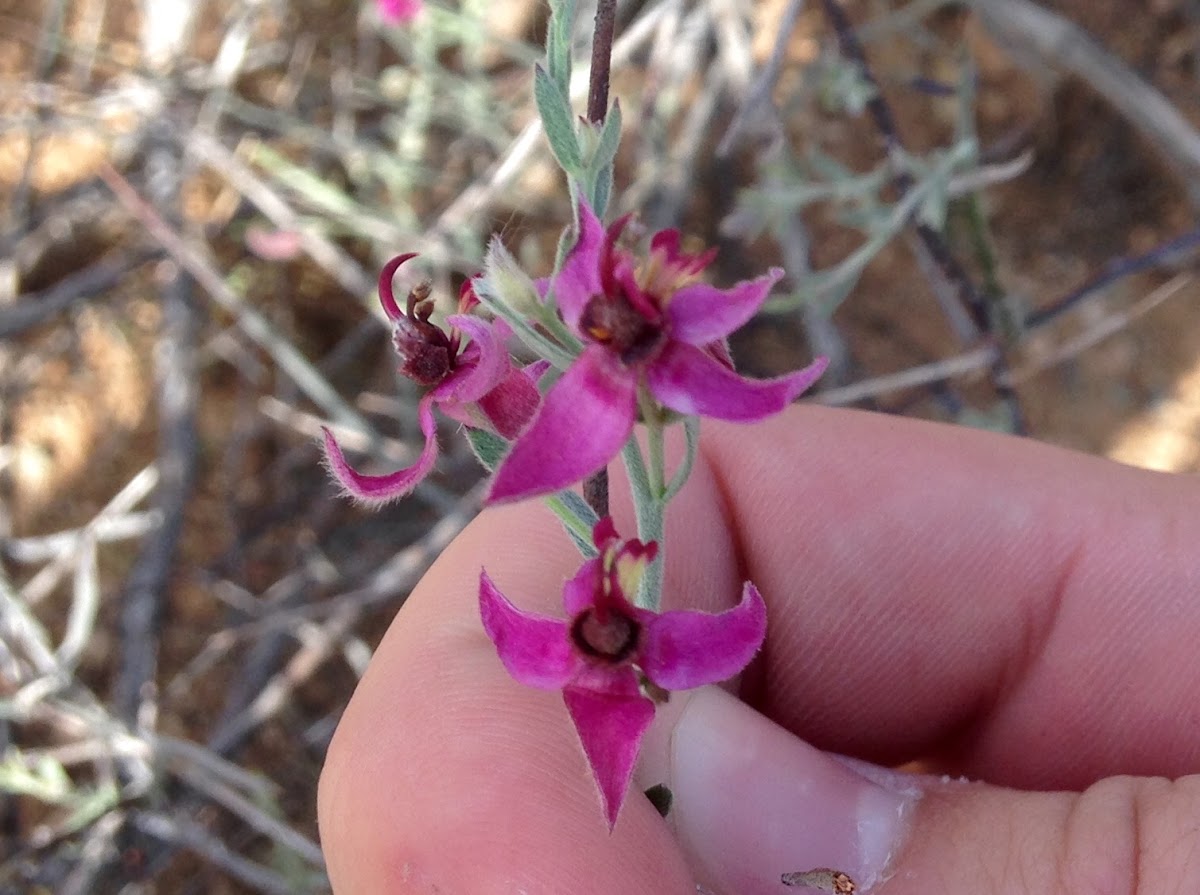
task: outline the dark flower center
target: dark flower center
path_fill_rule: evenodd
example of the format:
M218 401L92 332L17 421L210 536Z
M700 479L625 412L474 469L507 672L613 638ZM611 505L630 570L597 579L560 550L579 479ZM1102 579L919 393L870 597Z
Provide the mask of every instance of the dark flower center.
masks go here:
M618 355L624 364L632 364L652 356L666 341L666 333L661 322L647 319L621 292L614 295L594 295L584 309L580 322L581 328L595 341L608 347Z
M618 664L629 658L636 650L640 633L640 626L637 621L621 613L610 609L602 615L594 609L589 609L577 616L572 626L571 636L578 648L586 655L613 664Z
M433 301L428 300L429 288L427 284L422 284L411 291L408 297L407 314L398 318L394 323L393 342L402 362L400 368L402 374L420 384L426 386L437 385L453 370L458 341L428 321L434 309Z

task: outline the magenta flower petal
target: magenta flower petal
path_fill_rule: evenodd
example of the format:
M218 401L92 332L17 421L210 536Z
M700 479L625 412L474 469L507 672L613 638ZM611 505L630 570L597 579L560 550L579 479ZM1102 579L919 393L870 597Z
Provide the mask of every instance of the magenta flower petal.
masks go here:
M488 499L492 503L531 497L560 490L603 468L619 451L631 434L636 416L637 377L601 346L589 346L575 361L543 399L541 410L497 470Z
M563 588L563 603L568 615L574 617L585 611L593 605L602 580L602 568L600 559L593 559L584 562L575 576L567 581Z
M741 671L761 648L766 632L766 607L760 593L752 583L745 582L741 601L737 606L718 614L693 611L672 611L653 617L643 631L639 651L639 661L644 672L655 684L668 690L689 689L726 680Z
M722 339L749 321L765 301L772 287L783 275L783 269L773 268L766 275L740 283L727 290L720 290L702 283L685 286L674 293L667 305L666 311L671 323L671 334L673 338L698 347Z
M681 413L699 415L733 421L756 421L779 412L818 379L829 361L822 357L801 371L768 380L750 380L742 377L698 348L681 342L671 342L646 370L647 383L652 394L665 405Z
M608 825L612 829L629 786L642 738L653 718L654 704L639 694L633 673L626 675L627 684L619 689L615 686L604 692L588 689L565 688L563 697L599 789Z
M573 331L577 331L580 317L591 298L603 291L600 276L601 254L606 238L605 229L586 201L578 202L579 234L575 245L568 254L558 275L554 280L553 287L554 298L565 322Z
M602 551L612 544L618 544L621 540L616 528L614 519L610 516L605 516L597 521L593 528L592 539L596 547Z
M481 571L479 600L483 627L495 645L502 663L511 676L520 683L539 689L554 690L563 688L579 670L580 661L573 653L566 622L522 611L515 606L498 590L485 571Z
M522 368L523 373L530 378L532 382L536 383L540 382L541 378L551 369L552 365L548 360L540 359L530 363Z
M502 321L488 321L468 315L455 315L448 318L447 323L470 336L471 342L464 351L455 374L437 387L435 392L440 400L451 399L460 403L474 403L505 379L512 368L506 344L512 330Z
M502 596L484 572L480 579L480 603L484 629L496 645L503 664L517 680L542 689L563 688L563 697L599 789L610 830L614 825L629 784L641 742L654 713L654 703L641 692L647 680L667 690L693 687L725 680L742 670L763 644L766 626L766 607L757 589L747 581L739 606L716 615L693 611L657 612L631 605L627 598L645 566L657 553L657 543L620 539L610 516L595 524L592 537L601 556L584 562L562 592L569 619L561 622L518 610Z
M322 428L327 465L333 475L347 494L367 504L378 505L406 495L412 491L430 472L438 455L436 428L432 407L435 398L431 393L422 399L418 408L419 423L425 440L423 448L417 462L411 466L389 474L376 476L359 473L350 466L329 429Z
M665 317L657 301L640 287L638 279L638 272L627 258L618 258L613 261L610 273L609 289L617 288L621 291L625 300L647 321L651 321L659 329Z
M674 282L678 289L679 281L696 277L704 271L717 255L717 248L713 247L697 254L688 253L681 249L681 234L675 228L657 232L651 239L650 252L652 257L657 256L659 265L663 273L669 274L668 285Z
M404 23L412 21L420 12L423 5L421 0L377 0L377 8L382 18L390 23Z
M396 321L404 316L403 312L395 299L393 287L393 279L398 268L412 258L417 257L417 253L406 253L394 257L384 265L379 276L378 288L381 304L389 320Z

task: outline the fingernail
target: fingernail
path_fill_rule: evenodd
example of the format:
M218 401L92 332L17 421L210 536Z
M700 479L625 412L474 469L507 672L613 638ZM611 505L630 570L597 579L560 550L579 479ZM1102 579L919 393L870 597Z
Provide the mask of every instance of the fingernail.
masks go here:
M782 895L782 875L826 867L848 874L860 894L879 881L902 839L910 809L920 792L903 774L838 758L813 748L719 688L706 688L686 694L674 694L669 706L648 736L640 778L648 785L664 781L673 792L668 819L698 875L698 881L713 892L743 895Z

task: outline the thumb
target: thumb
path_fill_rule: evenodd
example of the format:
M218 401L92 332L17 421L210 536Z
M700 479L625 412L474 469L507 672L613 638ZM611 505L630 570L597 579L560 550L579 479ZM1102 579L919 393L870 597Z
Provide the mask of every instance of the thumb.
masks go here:
M703 888L717 895L781 895L787 891L896 895L1012 895L1046 891L1142 895L1163 891L1200 893L1200 776L1180 779L1117 777L1101 780L1084 792L1031 793L946 778L901 773L817 751L722 690L707 688L673 695L648 735L638 776L643 788L664 783L673 793L668 819Z

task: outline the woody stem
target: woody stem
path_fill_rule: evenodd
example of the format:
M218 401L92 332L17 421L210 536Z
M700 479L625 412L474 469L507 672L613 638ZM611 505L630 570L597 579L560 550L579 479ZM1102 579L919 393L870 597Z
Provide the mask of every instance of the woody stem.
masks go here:
M616 22L616 0L599 0L595 21L589 82L589 92L587 114L588 121L597 125L603 125L608 109L608 99L612 49Z
M588 120L597 125L602 125L607 114L612 49L616 22L616 0L599 0L596 16L592 48L587 115ZM609 487L608 472L606 467L585 480L583 488L584 498L601 519L609 515Z

